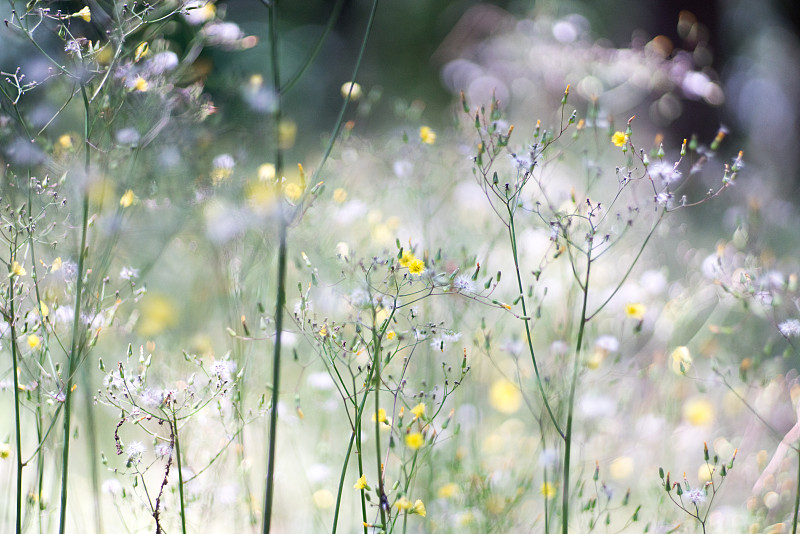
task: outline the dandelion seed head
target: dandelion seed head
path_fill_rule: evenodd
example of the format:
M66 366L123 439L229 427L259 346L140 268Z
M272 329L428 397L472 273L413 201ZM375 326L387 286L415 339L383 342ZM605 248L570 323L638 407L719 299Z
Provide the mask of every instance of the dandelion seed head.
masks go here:
M778 325L778 329L781 334L786 337L796 337L800 336L800 320L794 319L790 319L782 322Z

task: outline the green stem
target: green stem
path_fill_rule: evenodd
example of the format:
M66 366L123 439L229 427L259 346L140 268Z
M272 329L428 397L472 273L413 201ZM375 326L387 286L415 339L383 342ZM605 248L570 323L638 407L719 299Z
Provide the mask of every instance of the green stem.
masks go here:
M269 440L268 451L265 496L263 515L263 534L269 534L271 526L274 494L274 484L278 407L280 384L280 373L283 315L286 297L285 286L287 263L287 223L285 210L280 200L281 196L277 195L278 201L279 235L277 290L275 306L275 339L273 347L272 389L271 402ZM280 73L278 55L277 12L277 0L268 3L263 0L268 9L268 18L271 52L271 61L273 76L273 85L277 92L277 103L273 116L276 147L275 158L276 176L282 176L283 156L279 140L279 130L281 115ZM280 187L276 181L276 188Z
M9 316L8 320L10 327L13 369L12 369L14 393L15 425L15 437L17 468L16 473L16 517L15 530L16 534L21 534L22 530L22 474L24 465L22 458L21 437L19 383L18 370L18 350L15 323L14 294L14 285L16 282L16 277L12 276L9 285ZM16 257L12 252L12 258Z
M554 415L543 386L532 342L532 336L530 328L530 320L528 319L523 321L525 326L526 335L528 347L535 373L537 386L550 419L560 436L565 439L566 437ZM523 283L521 277L515 228L514 221L514 214L509 207L509 232L516 275L521 302L523 316L528 317L527 308Z
M798 464L797 479L795 493L795 497L794 510L792 522L792 534L797 534L798 520L798 516L800 513L800 449L798 449Z
M585 279L583 287L583 302L574 358L567 412L567 422L565 439L563 485L562 490L562 534L568 534L570 473L571 449L573 429L573 418L575 394L581 357L582 344L587 320L587 307L592 259L592 241L590 237L586 254L587 258L587 263Z
M174 411L173 413L173 418L171 423L173 427L172 429L174 442L177 465L178 477L178 483L180 506L180 513L182 534L186 534L185 504L184 489L184 483L182 473L182 463L177 420Z
M380 428L381 422L379 414L380 405L379 400L380 393L381 373L380 367L381 363L381 338L378 334L379 325L375 324L376 314L374 306L373 308L373 362L374 376L373 381L375 385L375 429L376 455L379 491L379 504L381 523L381 527L385 532L386 528L386 519L385 502L386 498L382 465L381 459L382 455L380 440Z
M69 460L72 389L74 377L79 361L79 351L82 344L79 344L81 318L80 314L83 289L89 205L88 191L84 191L83 199L81 237L77 273L74 312L72 330L71 348L69 356L68 373L64 393L65 397L64 406L64 428L62 457L59 534L64 534L66 529L66 514ZM84 171L88 177L90 163L90 152L91 146L89 138L89 103L85 85L81 83L81 90L84 102L84 140L85 148Z

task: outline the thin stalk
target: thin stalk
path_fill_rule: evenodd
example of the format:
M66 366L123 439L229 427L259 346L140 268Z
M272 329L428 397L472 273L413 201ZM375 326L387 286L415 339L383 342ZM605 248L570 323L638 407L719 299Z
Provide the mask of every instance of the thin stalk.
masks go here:
M800 513L800 449L798 449L798 464L797 479L795 491L795 496L794 511L792 521L792 534L797 534L798 520L798 516Z
M263 534L269 534L271 528L274 485L277 422L280 379L281 348L283 323L283 313L286 299L285 290L287 263L287 223L285 211L278 193L279 242L278 259L277 292L275 306L275 339L273 349L272 389L265 497L263 513ZM276 176L281 176L283 164L283 156L279 140L279 129L281 114L280 74L278 56L277 13L277 0L268 3L262 0L268 9L268 20L271 50L271 60L273 76L273 85L278 92L276 96L277 102L273 117L275 132L276 151L275 156Z
M382 454L380 442L380 431L381 419L379 415L380 405L381 366L382 338L385 328L379 332L379 325L376 324L376 311L374 307L372 309L372 326L373 362L371 382L375 383L375 405L374 409L375 421L375 431L376 453L379 493L379 506L381 523L380 527L385 531L387 526L386 515L386 511L388 504L385 488L382 463L381 458ZM394 312L393 311L389 318L385 324L390 320Z
M527 341L528 347L535 373L537 386L550 419L559 434L562 438L566 439L566 435L562 430L553 412L544 390L532 342L532 335L530 329L530 320L524 320ZM524 288L521 277L514 220L514 215L509 207L509 236L511 244L516 275L522 308L523 316L528 317Z
M71 411L73 380L79 361L79 348L83 345L79 343L81 318L80 314L83 289L89 205L88 191L84 191L83 199L81 235L76 282L75 303L72 330L71 350L69 356L68 372L66 386L64 392L65 397L64 406L64 441L62 453L61 486L59 526L59 534L64 534L66 529L66 514L69 460ZM84 170L87 176L90 168L89 111L89 102L85 85L81 82L81 91L84 102L84 139L85 149Z
M14 296L14 285L16 282L16 277L12 277L9 284L9 316L8 320L10 327L13 369L12 369L14 392L15 428L15 440L17 465L16 476L16 517L15 530L16 534L21 534L22 530L22 475L24 464L22 460L21 435L20 412L20 396L18 370L18 350L15 323Z
M584 333L587 320L587 307L592 259L591 255L592 249L592 242L590 238L588 245L586 273L583 288L583 302L574 358L567 412L567 422L565 439L563 484L562 493L562 534L568 534L570 469L573 421L574 401Z
M185 504L184 491L184 483L182 473L182 463L177 420L174 411L173 413L173 418L171 423L173 427L172 430L177 464L179 497L180 501L180 513L182 534L186 534Z

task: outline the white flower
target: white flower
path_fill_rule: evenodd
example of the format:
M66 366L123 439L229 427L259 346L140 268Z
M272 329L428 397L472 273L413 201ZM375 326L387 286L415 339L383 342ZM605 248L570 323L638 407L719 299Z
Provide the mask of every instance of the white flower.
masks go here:
M696 505L705 501L706 497L705 493L702 489L696 488L689 491L685 494L687 498L692 504Z
M229 360L217 360L212 365L210 370L211 374L223 382L230 382L232 374L236 369L236 363Z
M613 353L619 351L619 343L618 339L614 336L610 335L605 335L598 337L595 343L596 348L597 348L608 353Z
M214 168L219 169L232 170L235 165L235 161L233 157L229 154L222 154L215 157L212 164Z
M470 293L474 293L475 291L474 285L470 277L466 275L458 275L453 281L452 288L458 291L463 292Z
M156 457L162 459L167 457L171 455L172 451L172 447L167 443L158 443L154 448L154 453Z
M103 492L105 492L113 496L119 495L123 490L121 483L115 479L108 479L103 483L101 488Z
M137 462L140 460L146 449L142 443L137 441L132 441L128 446L126 452L128 458L128 462L132 463Z
M800 320L794 319L790 319L783 322L778 325L779 332L785 337L795 337L800 336Z
M649 173L653 179L660 179L664 185L668 185L681 179L682 173L676 170L674 165L664 162L659 162L649 166Z
M121 279L127 280L131 280L135 278L138 278L139 274L139 270L131 267L124 266L121 270L119 275Z

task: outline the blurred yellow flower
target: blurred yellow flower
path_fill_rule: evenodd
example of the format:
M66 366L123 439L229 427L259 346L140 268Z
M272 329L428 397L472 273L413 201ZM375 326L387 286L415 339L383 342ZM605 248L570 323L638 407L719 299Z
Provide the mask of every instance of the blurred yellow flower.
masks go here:
M715 413L714 407L712 403L705 399L696 397L685 401L683 408L683 416L692 426L702 426L710 424L713 420Z
M39 347L41 345L41 341L39 337L36 335L29 335L27 338L27 343L31 349L35 349Z
M333 199L336 203L340 203L340 204L346 201L347 197L347 192L342 188L338 188L334 190L333 195Z
M625 314L630 317L636 320L641 321L644 317L646 312L646 308L643 304L639 303L628 303L625 307Z
M396 334L393 330L389 330L386 335L386 336L388 340L392 340L396 338Z
M328 509L332 507L335 503L335 498L331 492L325 489L321 489L316 491L312 495L312 499L316 507L320 509Z
M420 138L423 143L430 144L434 144L436 140L436 134L430 127L426 126L422 126L420 129Z
M547 499L551 499L555 497L557 492L555 487L552 483L548 482L544 482L540 488L540 494L544 496Z
M439 488L437 492L437 497L444 499L448 499L453 497L459 494L460 490L459 486L456 484L451 482L444 485Z
M670 363L672 371L680 375L684 375L691 367L693 360L689 350L686 346L679 346L671 353Z
M63 149L68 149L73 148L73 143L72 138L70 134L62 134L58 139L58 145Z
M19 263L17 261L13 261L10 276L23 276L27 274L27 272L23 266Z
M411 513L419 515L426 518L426 509L424 503L420 499L416 499L411 510Z
M406 434L405 441L406 445L412 450L416 450L423 446L425 441L423 435L418 432Z
M284 120L279 123L278 132L279 149L287 150L293 147L295 143L297 131L297 126L295 122L290 120Z
M489 393L489 404L496 410L502 413L509 414L516 412L521 406L523 400L522 395L517 385L505 379L501 379L494 382L491 387Z
M51 272L55 272L61 269L63 263L61 258L59 257L58 257L54 259L52 264L51 265L50 270Z
M4 442L5 443L0 443L0 458L5 459L9 457L11 453L11 448L9 444Z
M271 182L275 180L276 174L276 169L274 164L270 163L264 163L258 167L258 176L259 180Z
M133 89L140 92L147 92L149 88L149 84L145 78L138 76L135 80L133 84Z
M150 337L161 333L166 329L174 326L177 322L177 311L175 306L171 300L165 296L151 293L144 298L141 303L141 314L138 326L139 333L145 337Z
M133 203L135 197L133 191L129 189L124 193L120 199L120 206L124 208L130 207Z
M612 478L617 480L629 478L633 474L635 466L634 460L631 457L623 456L613 460L609 466L609 472Z
M612 142L615 146L619 147L623 147L626 143L628 139L626 135L622 132L618 131L612 135Z
M358 489L359 490L367 488L367 484L366 477L365 475L362 475L354 485L354 489Z
M379 422L383 423L387 423L387 418L385 409L381 408L378 411L378 418ZM374 412L372 415L372 419L373 423L376 419L376 416Z
M298 185L294 183L287 183L284 189L284 193L287 199L293 202L298 200L302 194L302 188Z
M410 274L420 274L424 272L425 266L423 261L415 258L414 260L409 263L408 268Z
M424 403L420 403L410 410L412 414L414 414L415 418L419 418L423 416L424 416L426 408L425 404Z
M45 302L40 302L39 311L40 317L44 318L48 317L49 313L49 308L46 304Z
M405 511L411 509L413 505L407 497L403 496L395 501L394 506L398 508L401 511Z

